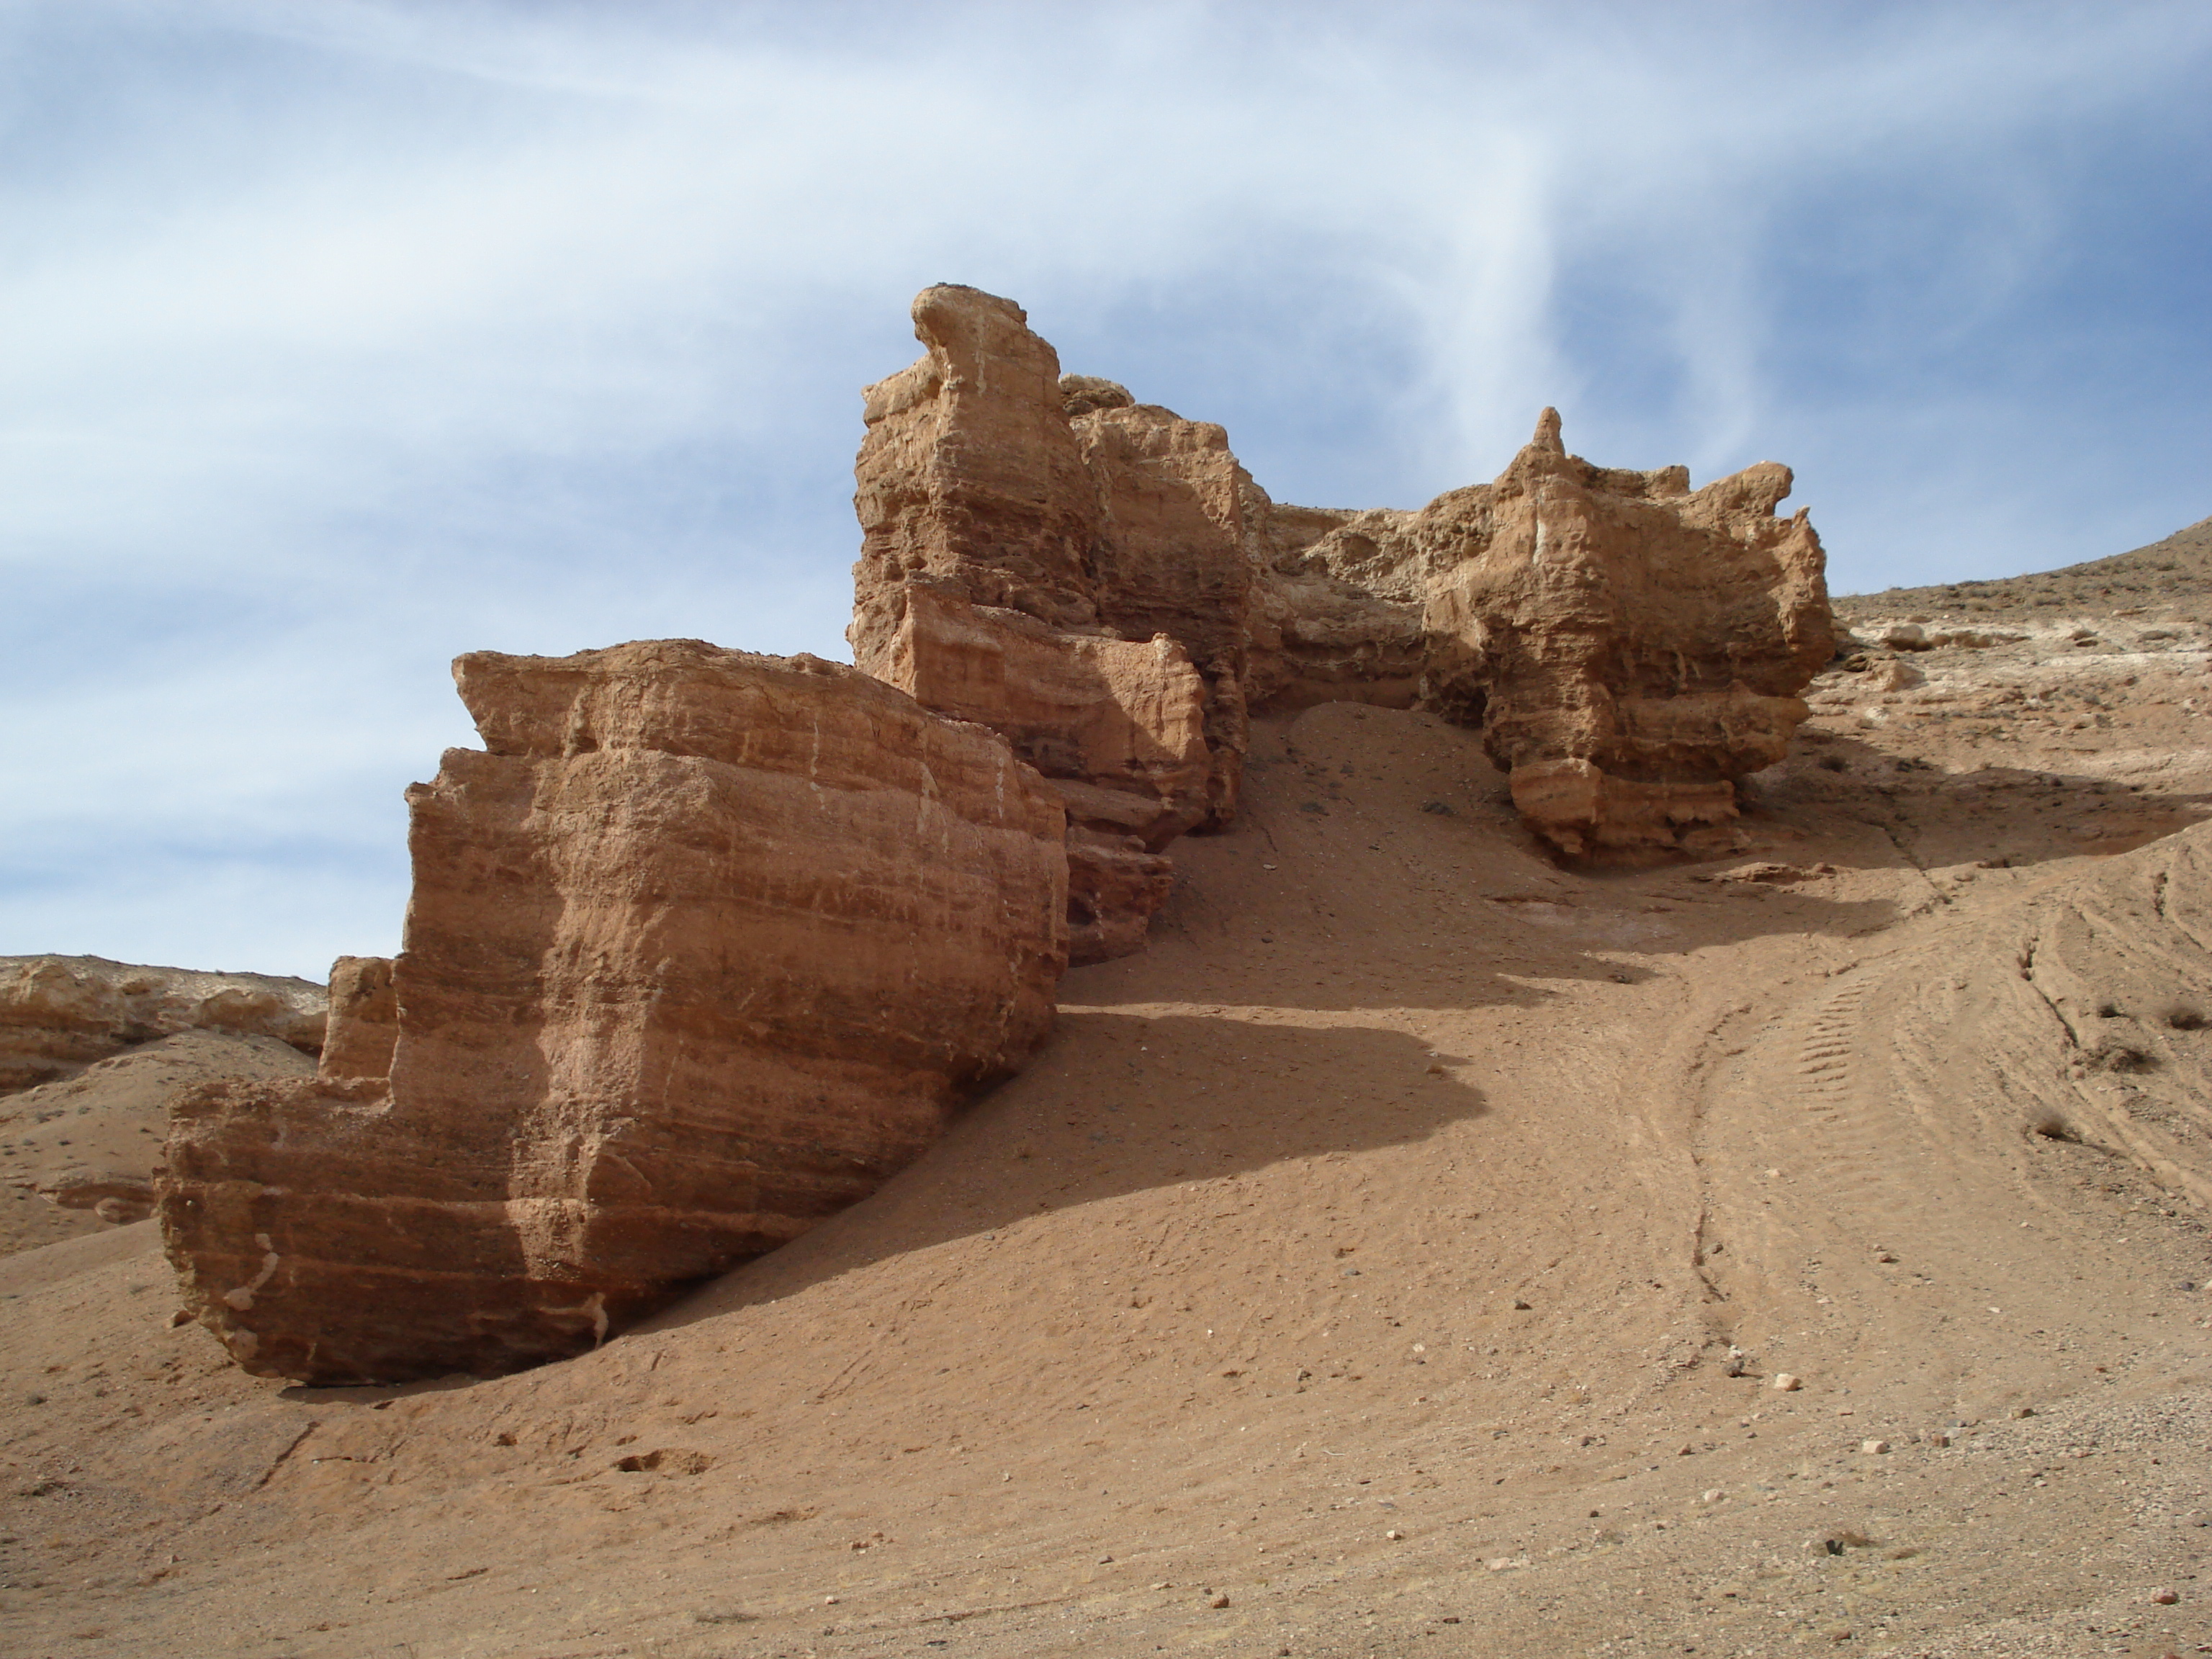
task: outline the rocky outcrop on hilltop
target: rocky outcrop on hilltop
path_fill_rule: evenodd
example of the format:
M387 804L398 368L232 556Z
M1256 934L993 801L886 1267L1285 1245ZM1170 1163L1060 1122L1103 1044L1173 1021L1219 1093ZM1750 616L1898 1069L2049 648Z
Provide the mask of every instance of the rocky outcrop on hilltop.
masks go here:
M1526 821L1567 856L1607 860L1726 850L1739 779L1778 761L1806 708L1796 697L1832 652L1820 545L1806 516L1775 517L1792 481L1788 468L1765 463L1693 491L1680 466L1644 472L1600 468L1565 452L1555 411L1497 482L1449 492L1419 512L1311 509L1274 503L1238 465L1222 428L1141 403L1113 381L1067 374L1013 302L968 288L939 285L918 296L914 313L925 357L867 391L856 501L864 534L851 638L858 662L934 709L993 726L1061 789L1071 818L1071 939L1078 961L1137 950L1171 878L1162 850L1182 833L1223 826L1234 815L1251 711L1340 701L1432 708L1483 730Z
M324 1036L325 988L299 979L128 964L95 957L32 956L0 957L0 1096L71 1076L93 1062L183 1031L200 1030L233 1036L272 1036L309 1056L319 1053Z
M1049 1028L1065 950L1066 864L1060 803L996 733L933 716L901 692L842 665L661 641L554 659L471 654L455 672L486 750L448 751L436 781L410 790L415 885L401 956L340 963L325 1065L314 1080L204 1085L175 1104L159 1212L191 1309L249 1370L328 1383L505 1370L584 1349L691 1282L766 1252L869 1193L934 1139L962 1093L1015 1069Z
M1492 759L1508 772L1516 804L1528 823L1569 855L1601 857L1652 850L1723 851L1737 811L1734 781L1780 762L1808 707L1797 696L1834 653L1821 548L1804 512L1779 520L1773 510L1792 486L1790 469L1766 462L1692 491L1685 468L1637 472L1596 467L1565 452L1556 412L1547 410L1533 441L1488 489L1454 491L1418 515L1411 537L1429 556L1426 696L1439 708L1480 721Z

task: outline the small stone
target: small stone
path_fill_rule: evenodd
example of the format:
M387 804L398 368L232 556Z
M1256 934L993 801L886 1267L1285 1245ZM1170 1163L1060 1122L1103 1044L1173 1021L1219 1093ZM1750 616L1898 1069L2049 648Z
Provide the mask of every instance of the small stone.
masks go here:
M1211 1607L1218 1609L1228 1607L1231 1604L1231 1598L1225 1592L1213 1596L1208 1604Z
M1949 1447L1952 1443L1952 1437L1948 1433L1940 1431L1930 1434L1928 1437L1928 1443L1939 1449Z
M1697 1448L1692 1444L1686 1443L1679 1448L1677 1455L1682 1456L1694 1455Z
M2149 1599L2154 1605L2168 1606L2176 1604L2179 1599L2178 1592L2171 1588L2160 1588L2154 1592Z
M2022 1419L2031 1418L2038 1414L2032 1406L2021 1406L2014 1409L2011 1414L2014 1419Z
M1401 1531L1395 1529L1386 1530L1386 1539L1392 1540L1401 1540L1405 1536Z
M1893 1254L1887 1251L1881 1251L1877 1253L1875 1259L1881 1263L1895 1263L1899 1259Z
M179 1309L173 1312L168 1320L169 1328L178 1328L193 1322L195 1317L190 1310Z
M1531 1310L1531 1304L1524 1300L1516 1300L1513 1304L1514 1310L1522 1311Z
M1715 1488L1707 1490L1701 1494L1700 1502L1708 1505L1717 1504L1723 1500L1726 1495L1723 1489Z
M1862 1442L1861 1450L1863 1455L1876 1455L1887 1454L1891 1449L1890 1442L1882 1439L1870 1438Z
M824 1595L823 1604L825 1606L839 1605L840 1598L834 1594Z
M1784 1372L1775 1375L1771 1386L1776 1391L1788 1392L1798 1390L1802 1386L1801 1379L1794 1374Z

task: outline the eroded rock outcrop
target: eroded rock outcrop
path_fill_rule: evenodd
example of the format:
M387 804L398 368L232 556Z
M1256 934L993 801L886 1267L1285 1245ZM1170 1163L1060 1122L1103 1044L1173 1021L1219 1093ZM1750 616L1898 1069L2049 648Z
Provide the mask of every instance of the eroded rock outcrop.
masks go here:
M1012 301L950 284L924 291L913 309L924 358L867 391L855 503L864 535L850 637L858 665L938 710L1000 730L1045 776L1062 783L1071 825L1071 947L1079 962L1136 949L1171 877L1158 850L1182 833L1232 817L1245 740L1245 610L1252 580L1242 519L1249 484L1219 428L1137 403L1114 382L1060 374L1057 356Z
M1527 822L1569 854L1599 858L1658 851L1725 852L1736 810L1734 781L1778 762L1808 708L1797 696L1834 651L1821 549L1805 513L1778 520L1773 509L1791 487L1790 469L1766 462L1692 491L1685 468L1638 472L1596 467L1564 451L1557 412L1546 410L1534 438L1491 487L1450 493L1419 514L1411 533L1428 556L1426 696L1434 707L1480 720L1492 758L1509 771L1516 803Z
M694 1281L775 1247L869 1193L931 1142L961 1093L1015 1069L1048 1029L1066 945L1061 805L998 734L933 716L901 692L845 666L660 641L552 659L478 653L459 659L455 675L487 748L448 752L436 781L410 790L415 885L400 957L339 963L325 1068L313 1081L205 1085L175 1106L159 1207L170 1252L200 1319L248 1370L325 1383L507 1370L584 1348Z
M33 956L0 957L0 1095L70 1076L93 1062L180 1032L198 1029L239 1036L270 1036L309 1055L318 1053L324 1038L325 992L308 981L249 974L228 974L123 963L95 957Z
M1565 453L1554 411L1497 482L1451 491L1419 511L1315 509L1275 504L1237 463L1220 428L1140 403L1114 381L1067 374L1015 304L971 289L940 285L915 302L922 360L868 390L856 502L865 534L851 636L858 662L935 708L999 729L1064 792L1069 809L1077 960L1136 950L1170 882L1160 853L1176 836L1232 817L1250 711L1341 700L1430 708L1482 728L1527 822L1568 856L1603 860L1726 850L1738 779L1779 760L1805 708L1796 697L1832 652L1821 548L1805 515L1776 518L1790 472L1766 463L1692 491L1681 467L1641 472L1598 467Z

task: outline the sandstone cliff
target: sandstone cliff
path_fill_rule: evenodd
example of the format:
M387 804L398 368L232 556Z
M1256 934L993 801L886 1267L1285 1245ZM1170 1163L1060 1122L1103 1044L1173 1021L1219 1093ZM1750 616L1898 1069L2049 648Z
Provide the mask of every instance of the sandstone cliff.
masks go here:
M935 1138L961 1093L1015 1069L1048 1029L1065 955L1062 808L1000 737L933 716L892 688L842 665L660 641L555 659L471 654L455 672L486 750L448 751L437 781L410 790L415 886L400 957L339 963L325 1068L313 1081L207 1085L175 1105L159 1212L191 1306L248 1370L324 1383L503 1370L583 1349L687 1284L772 1249L872 1191Z
M1418 512L1314 509L1275 504L1237 462L1222 428L1141 403L1114 381L1059 373L1058 358L1010 300L942 285L919 295L913 312L924 358L867 391L856 501L864 534L851 638L858 663L935 709L997 728L1063 790L1071 818L1071 936L1078 961L1139 949L1171 877L1159 854L1176 836L1232 817L1252 711L1340 701L1432 708L1483 730L1527 823L1565 855L1606 861L1721 851L1733 843L1736 780L1778 761L1805 709L1796 696L1832 653L1821 549L1805 514L1777 519L1790 472L1766 463L1692 491L1681 467L1641 472L1598 467L1565 452L1555 411L1497 482L1449 492Z

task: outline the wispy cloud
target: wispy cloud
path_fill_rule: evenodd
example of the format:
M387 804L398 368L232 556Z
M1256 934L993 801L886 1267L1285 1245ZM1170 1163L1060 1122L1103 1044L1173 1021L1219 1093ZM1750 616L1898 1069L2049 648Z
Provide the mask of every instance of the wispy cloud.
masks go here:
M1071 363L1228 427L1255 474L1282 498L1407 505L1502 465L1544 403L1561 404L1576 447L1618 465L1688 460L1702 475L1770 455L1796 465L1845 587L2026 568L2115 550L2205 512L2209 13L2186 6L1054 6L16 3L0 7L0 568L9 585L0 694L0 947L179 956L216 908L236 916L233 962L299 970L394 939L404 879L386 847L399 787L468 736L443 665L465 647L563 651L636 635L697 634L758 649L841 652L858 386L911 358L905 300L926 282L962 279L1020 298Z

